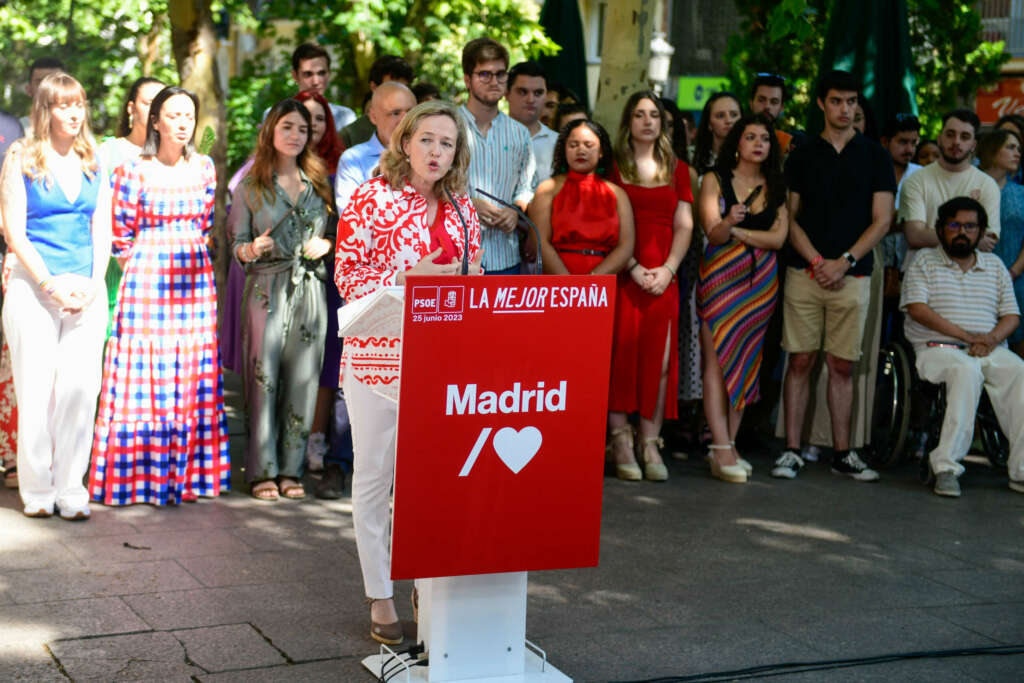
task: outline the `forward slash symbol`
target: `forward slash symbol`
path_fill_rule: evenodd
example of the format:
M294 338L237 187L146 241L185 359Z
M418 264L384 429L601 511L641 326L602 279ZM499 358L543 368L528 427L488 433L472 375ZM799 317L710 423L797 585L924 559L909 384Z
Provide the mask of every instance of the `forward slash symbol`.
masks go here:
M486 443L492 430L492 427L484 427L481 431L458 476L463 477L468 476L474 465L483 447Z

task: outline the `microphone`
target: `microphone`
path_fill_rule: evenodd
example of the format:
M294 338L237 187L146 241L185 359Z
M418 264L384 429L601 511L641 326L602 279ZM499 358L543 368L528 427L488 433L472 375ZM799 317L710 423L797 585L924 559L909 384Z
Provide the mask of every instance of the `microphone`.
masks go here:
M537 273L543 273L539 233L537 228L533 222L522 209L515 205L478 188L474 188L476 192L497 203L507 208L513 209L517 214L520 220L524 221L533 230L537 245L537 250L535 262Z
M463 256L461 266L461 275L468 275L468 267L469 259L468 255L469 245L469 235L468 226L461 212L450 191L446 189L445 192L448 199L452 205L458 217L463 229Z

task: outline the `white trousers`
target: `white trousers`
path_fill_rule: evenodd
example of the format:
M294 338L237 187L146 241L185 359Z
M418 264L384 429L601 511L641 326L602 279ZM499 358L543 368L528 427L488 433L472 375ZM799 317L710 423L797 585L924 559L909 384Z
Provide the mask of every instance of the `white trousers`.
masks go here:
M397 425L397 404L373 392L371 388L355 379L350 366L345 369L342 385L350 419L354 453L351 501L358 554L367 598L393 598L393 583L390 578L390 535L391 519L390 502L394 477Z
M946 383L946 409L938 445L928 456L934 473L950 471L959 476L965 471L960 462L967 453L972 441L977 408L983 387L987 392L999 423L1010 444L1008 468L1010 479L1024 482L1024 361L1005 347L999 347L986 357L973 357L961 350L937 347L915 348L917 369L920 377L931 383Z
M88 504L88 493L82 482L89 464L97 400L102 376L102 352L107 321L107 300L105 291L99 292L87 308L76 314L62 316L56 303L42 291L20 263L14 262L3 305L2 322L11 355L12 371L18 408L17 466L21 499L26 507L52 510L53 506L77 508Z

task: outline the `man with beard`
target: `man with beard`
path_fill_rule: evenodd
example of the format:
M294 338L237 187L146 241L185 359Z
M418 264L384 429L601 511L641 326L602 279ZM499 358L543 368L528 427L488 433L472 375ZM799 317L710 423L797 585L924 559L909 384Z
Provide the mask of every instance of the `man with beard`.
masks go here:
M920 122L917 117L911 114L897 114L887 122L881 142L891 157L897 188L895 198L895 210L899 212L901 191L905 181L923 166L911 162L919 141ZM907 249L906 240L901 233L903 228L896 215L893 222L890 234L886 235L881 244L886 266L896 266L902 271Z
M526 127L498 110L498 104L507 91L509 58L507 50L491 38L478 38L467 43L462 54L462 64L468 97L461 110L469 130L468 145L470 160L468 172L471 197L480 219L482 230L483 265L485 273L496 275L519 274L521 260L517 230L518 212L477 193L478 189L525 210L533 195L536 168L530 134Z
M974 419L983 386L987 391L998 420L1010 443L1009 472L1011 490L1024 493L1024 362L1007 348L1005 340L1019 325L1020 315L1008 270L996 255L978 251L988 227L988 212L977 200L960 196L938 206L934 234L940 246L921 250L908 268L903 284L901 306L907 315L904 328L907 339L914 345L918 374L928 382L946 384L946 406L939 444L929 455L930 470L935 474L934 492L939 496L960 497L959 476L965 471L961 463L972 441Z
M905 221L904 233L910 250L906 263L912 262L916 250L939 245L936 233L931 227L935 224L938 207L953 197L971 197L983 205L989 217L990 225L979 245L980 251L991 252L999 236L1000 192L995 180L972 165L980 121L975 113L966 109L957 109L943 116L943 126L937 142L940 149L940 155L936 163L929 164L906 179L900 194L899 219Z

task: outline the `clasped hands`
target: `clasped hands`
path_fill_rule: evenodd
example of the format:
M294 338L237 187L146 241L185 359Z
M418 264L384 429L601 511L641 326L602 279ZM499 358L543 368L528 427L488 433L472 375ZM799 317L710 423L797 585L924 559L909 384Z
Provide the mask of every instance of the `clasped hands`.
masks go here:
M824 259L816 264L812 263L810 267L813 276L815 280L822 288L835 291L841 289L844 283L843 278L851 266L848 261L842 257L832 259Z
M43 282L43 288L60 307L61 313L72 314L78 313L88 306L95 298L98 290L97 285L91 278L72 273L65 273L47 278Z
M629 270L630 275L633 280L641 289L647 293L655 296L659 296L665 291L672 280L673 276L672 272L668 267L664 265L649 269L638 262Z
M473 199L473 203L480 217L486 225L500 230L507 233L513 232L516 228L518 221L518 213L514 208L498 206L482 199Z
M1000 341L993 332L982 334L968 334L964 340L968 345L967 351L968 355L976 357L983 357L987 356L999 345Z

